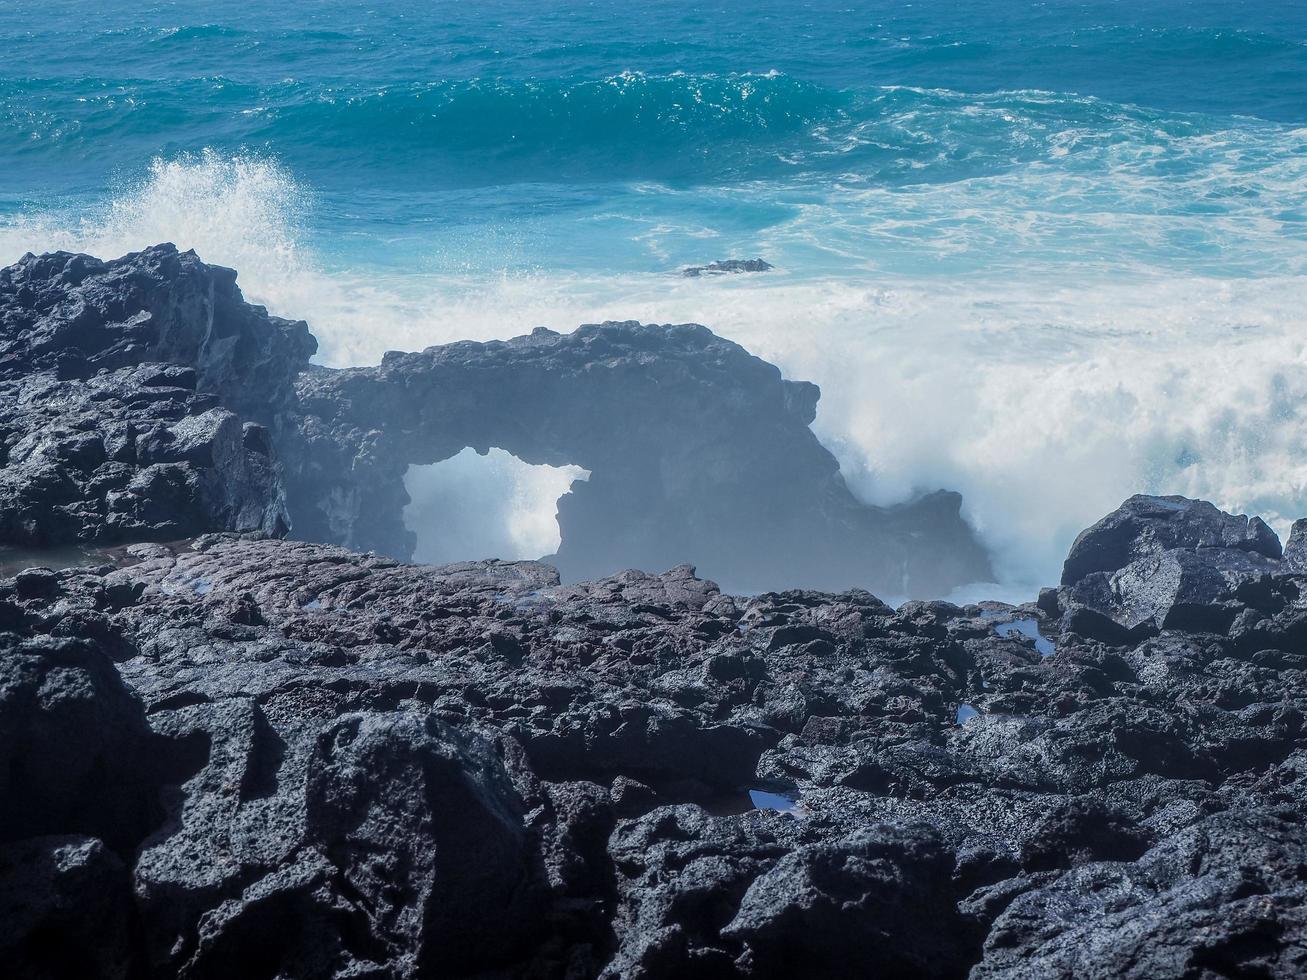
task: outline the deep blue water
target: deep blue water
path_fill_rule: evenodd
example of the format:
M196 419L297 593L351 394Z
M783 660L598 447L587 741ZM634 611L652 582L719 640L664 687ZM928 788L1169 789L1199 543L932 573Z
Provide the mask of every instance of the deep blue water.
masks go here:
M984 4L751 0L747 3L625 2L332 2L98 3L65 1L0 9L5 189L11 196L99 188L117 171L137 169L152 155L211 149L271 152L313 186L351 195L365 176L385 180L387 190L433 191L528 182L549 185L640 179L695 184L847 173L881 185L991 174L1036 158L1054 133L1153 124L1173 134L1225 128L1232 116L1290 126L1307 121L1307 11L1299 3L1164 0L1082 3L1005 0ZM983 104L1021 114L1034 139L1022 139L1003 118L968 117L963 109L977 93L990 96Z
M824 387L818 427L862 495L883 502L941 484L961 489L1014 587L1056 577L1056 560L1075 531L1136 489L1199 494L1280 522L1307 512L1304 324L1307 260L1307 4L1282 2L777 2L278 2L55 2L0 5L0 257L55 245L111 253L170 238L239 269L247 293L280 312L309 318L331 363L371 360L388 347L519 333L541 322L564 329L597 316L700 320ZM669 273L685 264L759 254L778 271L728 282L679 280ZM502 507L528 510L529 482Z

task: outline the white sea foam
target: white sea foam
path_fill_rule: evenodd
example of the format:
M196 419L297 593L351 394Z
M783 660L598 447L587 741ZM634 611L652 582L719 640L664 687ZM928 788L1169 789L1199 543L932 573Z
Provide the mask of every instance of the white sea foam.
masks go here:
M1088 209L1068 220L1095 231L1086 261L1045 264L1012 262L1004 249L1021 236L1047 234L1047 216L963 214L956 236L975 222L980 248L992 249L1000 274L986 276L982 265L952 276L871 263L859 275L784 268L767 276L685 280L663 274L497 274L381 273L380 261L330 262L306 250L305 194L275 162L210 155L154 165L149 178L86 216L33 215L0 228L0 259L59 246L112 256L162 239L196 249L207 260L237 267L245 294L280 314L306 318L322 342L321 361L337 365L374 362L385 349L517 335L543 323L560 330L606 318L701 322L824 390L815 429L840 460L851 486L869 502L890 503L923 488L950 487L964 492L966 511L997 555L1005 595L1016 597L1055 580L1073 534L1137 491L1204 496L1227 510L1261 514L1283 533L1293 518L1307 514L1307 293L1302 242L1234 221L1212 224L1204 233L1240 235L1244 254L1267 234L1268 275L1223 275L1217 262L1141 264L1144 238L1128 239L1129 264L1103 261L1114 246L1095 237L1129 236L1131 216ZM414 478L418 510L450 498L450 485L477 486L464 497L499 494L474 520L495 525L466 547L495 547L509 557L552 551L554 500L571 475L514 476L501 461L491 466L454 464L436 490ZM777 249L831 217L801 215L770 243ZM1176 225L1141 220L1142 235L1160 238L1191 220L1182 216ZM935 207L903 218L927 223L948 201ZM841 229L835 245L857 251ZM913 234L878 227L878 237Z

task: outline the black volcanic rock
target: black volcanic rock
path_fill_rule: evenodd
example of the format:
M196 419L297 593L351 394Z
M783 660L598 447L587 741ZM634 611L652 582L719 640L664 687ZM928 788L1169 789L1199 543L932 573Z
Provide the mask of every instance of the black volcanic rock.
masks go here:
M735 962L743 949L741 941L722 934L752 883L805 840L814 841L818 838L791 818L757 811L736 817L714 817L695 805L663 806L637 819L622 821L614 831L608 846L617 888L617 908L612 924L616 944L600 975L607 980L646 980L683 975L711 977L736 975Z
M1064 566L1060 604L1066 611L1068 628L1109 639L1119 635L1107 626L1095 626L1082 610L1090 610L1129 630L1177 627L1225 631L1239 609L1217 603L1222 596L1266 578L1280 569L1281 545L1273 531L1259 518L1224 514L1209 503L1176 496L1156 497L1137 495L1076 538Z
M0 272L0 369L8 376L55 369L67 375L76 365L80 376L150 364L154 369L140 372L143 387L172 387L212 392L232 410L257 421L270 421L291 395L288 383L317 348L304 323L269 316L263 308L246 303L235 283L236 271L203 263L195 254L164 244L106 262L84 255L59 252L25 258Z
M1164 840L1137 861L1087 864L1018 897L998 918L986 944L986 954L972 978L1019 978L1059 976L1148 979L1205 976L1294 977L1307 973L1307 952L1300 940L1307 931L1307 853L1300 826L1274 815L1235 811L1208 818Z
M1136 495L1124 502L1121 507L1081 533L1073 544L1064 565L1062 585L1069 586L1094 573L1115 573L1135 561L1151 558L1172 550L1238 550L1275 560L1282 558L1281 545L1274 533L1260 518L1225 514L1208 502L1176 496L1163 497Z
M759 977L839 976L853 963L867 976L962 976L970 966L979 934L959 909L957 889L953 879L955 856L927 825L883 824L860 829L841 839L802 846L788 853L749 886L732 921L721 931L724 937L744 944L740 964Z
M127 691L103 645L83 639L43 636L20 640L12 633L0 633L0 842L38 835L79 834L99 838L126 856L163 820L156 795L163 778L159 771L161 752L138 700ZM49 600L40 597L28 600L43 605Z
M413 967L422 974L475 972L490 964L510 963L530 949L540 929L545 886L533 840L523 824L523 805L501 761L487 740L458 732L431 715L410 711L385 712L372 710L344 716L319 733L306 784L306 816L310 836L348 883L347 896L368 908L386 943L415 953Z
M293 395L292 381L317 346L303 323L278 319L243 301L232 270L206 265L192 253L160 246L111 262L65 253L26 257L0 272L0 542L42 546L70 543L179 538L219 529L285 533L288 518L278 469L267 448L251 447L248 426L275 425Z
M1292 526L1290 536L1284 547L1283 559L1287 567L1291 567L1294 571L1307 573L1307 519L1298 519Z
M6 976L19 980L83 977L125 980L135 975L137 963L132 943L133 910L130 875L124 863L98 839L76 836L34 837L0 845L0 962L4 962Z
M33 890L0 942L34 964L57 963L47 936L78 937L82 968L111 975L228 976L779 977L1294 976L1305 968L1307 856L1299 829L1307 813L1307 577L1262 553L1266 574L1213 598L1228 629L1182 621L1105 641L1069 631L1041 607L909 602L895 611L864 591L728 596L686 567L565 585L548 565L490 560L429 569L322 545L227 535L127 549L118 565L40 573L40 588L0 581L10 700L1 714L7 735L8 773L60 752L70 780L22 779L10 839L0 850L0 899ZM1175 509L1162 550L1224 561L1250 552L1209 536L1210 511ZM1121 548L1136 563L1163 534L1143 521ZM1048 656L1005 624L1032 619L1057 648ZM788 813L751 808L751 788L797 800ZM1120 526L1154 510L1135 501L1103 526ZM95 740L87 721L124 734Z

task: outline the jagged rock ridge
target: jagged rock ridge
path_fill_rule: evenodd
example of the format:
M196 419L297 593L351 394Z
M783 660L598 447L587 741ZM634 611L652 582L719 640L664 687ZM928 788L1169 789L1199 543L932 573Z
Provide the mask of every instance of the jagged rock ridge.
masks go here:
M214 529L287 531L288 516L269 429L281 424L293 395L292 380L317 347L305 324L275 318L243 301L232 271L207 265L168 246L150 249L113 263L65 253L29 257L0 271L0 543L48 546L66 543L176 538Z

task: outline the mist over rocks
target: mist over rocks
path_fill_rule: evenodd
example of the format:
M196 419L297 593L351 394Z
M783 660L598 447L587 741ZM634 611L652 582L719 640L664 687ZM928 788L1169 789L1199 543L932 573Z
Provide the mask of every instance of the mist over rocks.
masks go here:
M898 507L874 508L855 500L840 476L838 462L811 432L819 390L810 383L783 380L778 369L696 324L654 326L628 322L585 325L566 335L543 329L505 342L455 343L415 353L389 353L378 367L306 372L299 380L302 444L283 447L295 535L409 558L416 538L403 522L407 466L436 462L470 446L481 452L496 446L529 463L575 464L591 472L559 500L560 548L549 560L571 581L629 568L664 569L689 560L739 591L787 586L842 588L854 583L899 595L938 595L964 583L993 577L986 554L960 515L961 496L943 490Z
M942 490L891 508L869 507L850 494L834 457L810 431L820 391L810 383L784 380L778 369L699 325L596 324L563 335L544 329L504 342L450 344L415 353L391 352L375 367L332 370L308 364L317 344L303 322L281 319L243 301L233 272L163 244L110 262L68 253L25 257L0 276L0 543L39 546L177 539L220 530L286 535L411 559L417 538L404 522L407 468L451 458L465 448L506 450L527 463L577 464L591 473L559 501L560 548L550 560L572 581L631 567L662 569L690 561L742 592L781 587L872 588L893 595L931 596L993 577L987 553L961 515L961 496Z
M1183 498L1134 498L1081 542L1080 556L1100 532L1118 536L1115 562L1161 547L1233 569L1233 585L1210 603L1236 615L1130 627L1124 613L1111 639L1074 632L1080 620L1039 607L909 602L895 610L865 591L729 596L687 567L566 584L544 563L484 561L430 568L318 544L231 533L129 548L117 564L38 573L39 583L0 579L0 755L9 773L37 772L56 745L68 780L28 779L5 787L23 817L0 822L0 905L23 909L0 928L0 950L41 976L72 966L106 976L846 977L851 973L960 978L1288 976L1307 970L1307 845L1299 831L1307 814L1307 576L1270 556L1253 589L1240 579L1248 540L1269 551L1259 527ZM791 813L751 808L750 788L797 800ZM1043 656L1018 623L1034 623L1056 650ZM1088 572L1060 594L1107 570L1102 561L1067 566Z

